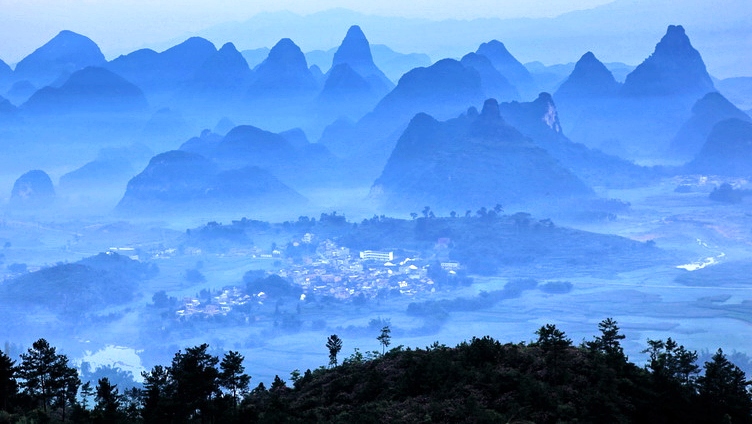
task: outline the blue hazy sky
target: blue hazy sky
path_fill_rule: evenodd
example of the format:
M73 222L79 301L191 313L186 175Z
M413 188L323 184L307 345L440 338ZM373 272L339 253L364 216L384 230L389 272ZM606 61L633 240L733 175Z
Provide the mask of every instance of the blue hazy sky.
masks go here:
M343 0L222 0L211 2L203 0L0 0L0 59L10 63L16 62L43 44L63 29L71 30L88 36L98 43L108 58L143 47L162 43L224 22L245 20L259 13L286 10L300 14L307 14L338 7L374 15L429 18L434 20L449 19L469 19L485 17L511 18L526 17L553 17L570 11L590 8L608 3L612 0L474 0L470 1L444 0L381 0L374 2Z

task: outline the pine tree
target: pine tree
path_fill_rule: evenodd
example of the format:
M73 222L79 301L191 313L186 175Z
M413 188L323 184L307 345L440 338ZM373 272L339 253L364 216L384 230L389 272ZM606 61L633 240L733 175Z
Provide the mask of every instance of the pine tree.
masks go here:
M244 358L239 352L233 351L229 351L223 358L220 364L219 383L220 387L227 389L232 394L233 406L237 408L237 402L238 394L242 394L247 392L250 383L251 377L244 373L245 369L243 365Z
M98 380L96 388L96 395L95 399L96 403L94 409L95 424L113 424L118 422L121 415L120 411L122 398L116 385L111 384L108 378L105 377Z
M94 395L94 392L91 386L91 382L88 381L82 385L80 389L81 396L82 400L82 405L83 409L87 409L88 407L88 398Z
M169 422L170 411L171 407L171 401L173 394L173 389L170 384L169 369L160 365L155 365L150 372L141 372L144 379L144 387L142 390L142 413L143 419L145 424Z
M64 420L67 405L75 402L75 398L80 382L76 369L68 366L68 356L56 354L56 349L49 344L45 339L38 339L21 357L22 361L18 368L17 376L22 380L20 384L26 394L46 411L52 406L61 408Z
M699 393L708 415L708 422L721 422L726 415L731 418L730 422L752 422L752 395L747 388L750 382L746 381L745 373L738 367L728 360L722 349L718 349L710 361L704 364L705 374L697 379Z
M0 410L9 411L13 399L16 395L18 391L18 386L15 378L15 362L7 355L4 352L0 351Z
M185 353L179 352L174 356L170 370L170 375L175 388L175 402L183 407L175 409L177 413L187 419L193 415L194 411L199 414L202 421L211 414L211 401L213 396L219 393L219 386L218 382L219 372L216 367L219 361L217 357L207 353L209 345L205 343L201 345L186 349Z

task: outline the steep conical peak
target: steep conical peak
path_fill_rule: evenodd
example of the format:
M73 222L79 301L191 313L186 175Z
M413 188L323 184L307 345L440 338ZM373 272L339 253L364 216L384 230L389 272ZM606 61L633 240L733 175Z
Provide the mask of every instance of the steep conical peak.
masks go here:
M349 29L342 43L335 53L333 58L332 67L342 63L347 63L357 71L359 67L366 66L374 66L369 43L359 26L353 24Z
M714 86L699 52L693 48L682 26L675 26L668 26L668 31L656 46L654 53L627 76L622 92L627 95L650 96L681 95L699 96L711 91L715 91Z
M496 99L490 98L485 101L481 112L480 116L484 118L496 118L500 116L499 104Z
M346 64L367 81L375 93L382 96L391 91L394 85L373 62L370 45L364 34L358 26L352 26L348 31L342 43L335 53L332 62L332 69L342 64Z
M586 52L575 65L572 75L579 76L591 76L599 74L608 75L612 81L614 80L613 76L603 63L598 60L592 52Z
M306 60L304 55L300 48L289 38L283 38L271 49L265 62L270 62L282 65L289 66L296 68L303 68L308 69Z
M255 80L251 85L251 93L277 96L283 93L298 95L307 94L319 88L318 84L309 69L304 55L298 46L288 38L283 38L270 51L267 57L254 71Z
M663 48L669 52L676 49L691 49L692 47L689 39L684 29L681 25L669 25L666 33L659 43L656 47L656 52Z
M571 74L559 88L556 93L556 98L565 97L582 97L605 96L615 93L619 86L612 73L595 56L592 52L586 52L576 64Z

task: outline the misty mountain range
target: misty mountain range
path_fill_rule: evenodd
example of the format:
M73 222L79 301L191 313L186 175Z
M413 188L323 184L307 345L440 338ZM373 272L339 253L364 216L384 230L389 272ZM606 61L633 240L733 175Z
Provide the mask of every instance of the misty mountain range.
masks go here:
M752 178L752 77L715 78L706 63L706 54L726 56L695 42L696 24L670 23L650 30L650 44L636 60L603 52L602 42L617 42L600 21L581 29L593 43L562 46L562 64L538 58L500 30L449 56L406 49L398 44L373 45L372 23L353 20L337 33L336 48L309 51L310 42L292 31L249 51L247 40L187 37L161 49L142 49L107 59L93 39L65 30L12 67L0 64L0 272L5 300L0 307L8 349L18 356L31 333L60 335L67 351L94 351L105 345L133 347L134 375L203 334L219 349L243 350L264 364L254 379L267 383L288 366L315 367L324 351L318 337L335 333L366 351L376 345L370 331L394 323L395 344L418 346L450 333L450 343L491 328L509 340L529 334L530 326L544 319L574 324L576 340L595 318L618 316L634 341L623 347L630 357L649 360L643 341L672 330L686 338L688 350L713 346L750 351L748 340L750 245ZM547 21L553 26L529 39L547 37L572 15ZM620 6L645 5L643 0L616 1L598 13Z
M291 39L283 38L267 51L241 52L230 42L218 49L207 40L195 36L162 52L142 49L107 62L95 43L84 36L65 30L17 64L15 69L0 65L0 84L6 91L0 102L0 121L7 139L34 158L31 166L56 168L81 163L59 179L68 196L110 180L123 194L118 211L156 210L174 202L178 209L199 211L211 205L221 208L236 201L247 206L276 201L289 204L303 201L311 188L372 186L370 198L396 210L426 204L457 210L496 202L522 204L549 197L594 198L593 187L622 187L645 184L659 177L699 172L745 177L752 175L752 167L738 154L747 150L750 117L720 93L682 26L670 25L650 55L634 70L616 62L607 66L589 51L576 64L546 67L535 63L524 66L499 40L486 41L460 59L444 59L408 70L395 82L380 69L373 49L360 26L351 26L337 49L306 54ZM118 148L138 144L156 154L147 164L146 157L100 160L94 153L103 148ZM393 54L389 60L422 63L426 57ZM608 66L616 70L631 69L621 83ZM552 94L542 92L542 86L556 89ZM307 57L315 57L319 64L309 65ZM256 66L250 67L247 58L255 58Z

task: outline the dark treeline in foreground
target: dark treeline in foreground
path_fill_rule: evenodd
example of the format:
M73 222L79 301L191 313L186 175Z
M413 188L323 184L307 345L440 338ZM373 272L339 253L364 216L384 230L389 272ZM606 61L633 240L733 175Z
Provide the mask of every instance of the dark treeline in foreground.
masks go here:
M342 345L338 336L331 335L325 345L329 351L329 367L291 373L291 386L277 376L268 389L263 383L250 390L251 377L244 372L242 355L231 351L221 359L208 353L206 344L177 352L169 366L158 365L144 374L143 388L121 391L106 378L82 385L76 370L68 365L68 359L42 338L22 355L18 364L0 352L0 423L219 423L250 422L460 422L552 423L569 422L610 423L752 423L752 396L743 371L730 362L720 349L701 369L697 364L697 354L671 340L648 340L648 362L643 368L628 361L619 342L624 338L614 320L608 318L599 324L600 334L576 347L555 325L546 325L536 331L537 339L528 343L504 344L489 337L475 338L451 348L437 342L423 350L398 347L381 352L355 353L339 363L337 357ZM388 326L377 338L385 349L392 342Z

